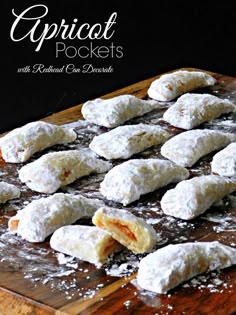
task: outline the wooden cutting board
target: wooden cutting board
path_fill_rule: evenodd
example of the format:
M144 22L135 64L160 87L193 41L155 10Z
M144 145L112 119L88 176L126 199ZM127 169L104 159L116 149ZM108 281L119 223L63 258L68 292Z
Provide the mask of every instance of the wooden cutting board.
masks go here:
M158 295L143 291L138 288L135 281L137 263L141 257L133 255L127 251L112 259L104 268L98 269L91 264L74 259L70 262L67 256L60 256L50 249L48 238L44 243L36 244L30 244L7 232L7 220L19 209L32 199L39 198L41 194L33 193L19 182L17 172L22 165L6 164L0 160L0 170L1 180L6 180L17 185L22 188L22 197L20 201L12 201L1 207L0 214L0 315L16 315L37 314L41 315L56 314L184 314L207 314L228 315L236 312L236 268L232 267L219 272L215 272L195 278L179 286L165 295ZM158 245L160 247L167 244L198 240L203 241L209 241L218 240L224 244L236 247L236 195L225 199L220 206L213 208L201 217L189 222L167 217L162 213L159 204L159 199L166 189L163 189L143 197L128 208L149 220L161 235L163 242ZM224 75L208 72L217 79L217 84L211 88L203 89L198 92L206 92L236 100L236 79ZM98 189L102 176L91 176L72 184L68 189L74 191L78 190L85 195L100 197ZM160 76L156 76L105 95L103 99L122 94L132 94L141 98L147 98L147 90L151 82ZM53 123L60 124L70 123L82 118L81 113L81 104L47 117L41 120ZM220 118L203 126L204 127L236 132L236 116L231 114ZM77 124L78 140L77 145L86 145L97 132L105 132L101 128ZM157 124L167 125L161 118L168 105L164 103L163 107L131 122L141 122L150 121ZM190 171L192 176L210 173L211 154L198 162ZM159 147L140 154L136 157L159 156ZM170 126L167 127L174 133L182 132ZM52 150L66 149L59 146ZM200 70L188 68L186 70ZM35 156L42 155L46 151Z

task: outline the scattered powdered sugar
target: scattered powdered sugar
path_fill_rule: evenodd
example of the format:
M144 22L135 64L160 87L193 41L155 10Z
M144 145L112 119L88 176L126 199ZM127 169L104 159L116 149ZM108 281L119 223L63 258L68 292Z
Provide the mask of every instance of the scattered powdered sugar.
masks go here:
M153 225L161 222L162 220L162 218L148 218L146 221L146 223Z
M210 128L219 129L219 128L226 131L231 131L231 133L233 128L233 131L236 127L235 115L234 113L230 113L225 117L218 118L213 120L211 120L203 124L204 127Z
M134 279L130 281L134 287L137 288L137 292L135 292L135 295L149 307L158 309L158 312L154 314L157 315L166 315L170 314L169 311L173 309L173 306L172 305L168 303L168 304L162 302L162 295L160 295L156 293L142 289L138 284L137 281L137 279ZM171 296L171 294L169 294L165 296L169 299Z
M79 129L86 128L92 124L85 120L78 120L70 123L68 123L61 125L63 128L69 129L74 128Z
M232 127L236 127L236 122L232 119L224 119L222 120L218 119L214 119L216 120L212 120L204 124L210 126L215 125L224 126L232 128Z
M77 269L78 269L79 266L77 261L75 261L75 257L66 255L62 253L57 253L54 255L56 255L59 265L65 265L70 268Z
M84 136L84 134L95 133L93 134L101 133L102 127L91 123L85 120L79 120L74 122L62 125L63 127L67 129L74 128L78 135L79 137L82 133Z
M225 289L228 289L229 293L233 291L233 285L229 283L230 279L230 278L223 280L221 277L221 272L219 271L216 271L195 277L182 285L183 288L195 288L203 292L203 290L207 290L211 293L223 293Z
M236 224L233 224L225 222L225 223L220 226L214 226L213 229L216 233L227 232L225 231L230 232L236 232Z
M165 122L166 121L162 118L164 117L161 117L157 118L150 119L152 120L150 121L152 124L156 124L161 122Z
M4 176L10 182L16 182L23 195L21 201L13 200L5 206L3 215L4 223L0 223L0 271L22 272L25 278L36 286L42 283L52 290L63 292L66 299L91 299L115 277L124 278L134 275L138 271L140 260L148 253L136 255L127 250L111 255L102 269L97 269L93 266L78 259L61 253L54 252L46 242L36 246L24 241L19 237L7 231L6 222L12 211L16 211L22 208L32 201L47 196L32 192L24 185L20 183L17 174L21 165L6 165L0 172L0 176ZM106 205L124 208L145 219L147 223L153 226L157 232L158 241L153 251L169 243L179 243L189 241L197 228L203 231L210 220L212 228L216 233L236 231L236 196L228 197L231 207L226 203L218 205L220 209L208 212L197 221L188 222L164 215L160 206L160 201L163 191L159 190L142 197L136 202L127 207L105 200ZM107 129L90 123L84 120L79 120L75 122L63 125L64 128L74 128L77 134L77 139L72 143L65 145L59 145L44 151L44 153L59 150L87 148L93 137L107 131ZM213 272L208 274L196 277L180 286L182 290L189 288L198 289L202 291L207 290L212 293L221 293L223 289L233 290L230 279L224 280L220 273ZM106 174L98 174L85 177L61 189L62 192L81 194L87 197L104 199L99 190L100 184ZM143 116L134 119L126 124L146 123L159 124L174 134L178 131L167 124L163 119L163 113L173 102L171 103L163 103L156 109ZM130 282L139 290L133 293L148 306L158 308L163 305L158 295L138 288L136 278ZM210 128L233 129L236 125L235 118L228 114L227 118L217 119L203 125ZM209 173L209 157L203 159L195 166L189 170L193 176ZM135 158L161 157L159 145L135 155ZM168 314L174 308L169 302L158 314ZM127 310L132 307L132 299L122 302ZM232 238L230 245L236 247L236 240ZM31 161L43 154L39 153L32 157ZM97 282L92 283L93 274ZM123 161L114 161L114 165ZM164 297L171 298L171 293Z
M171 298L172 294L175 294L175 291L181 289L183 290L191 288L196 290L200 290L200 292L204 292L208 291L210 293L223 293L226 289L229 293L233 293L234 287L230 282L230 277L223 279L221 271L213 271L208 273L199 275L191 279L186 282L181 284L176 288L175 288L169 292L172 292L164 296L168 297L166 298ZM162 306L167 306L162 304L162 300L161 299L162 295L157 293L145 290L140 287L137 282L136 278L130 281L138 290L137 294L141 300L142 300L148 305L152 307L156 307L160 308Z
M138 269L139 263L138 261L134 261L130 262L122 263L121 265L115 264L114 264L109 268L107 268L105 269L107 274L108 275L116 277L121 277L130 275L134 273Z
M4 226L0 225L0 271L2 270L11 272L16 271L20 271L24 274L24 278L30 280L34 283L41 282L45 284L51 281L51 285L56 286L60 281L55 279L70 275L75 272L78 267L78 263L74 261L69 256L65 264L56 264L56 261L49 259L51 255L51 251L49 249L39 246L36 247L26 242L12 233L6 231ZM61 263L62 261L62 255L61 257Z
M206 213L206 214L201 216L201 219L203 219L213 223L216 223L218 225L214 225L212 228L216 233L227 232L235 232L236 230L236 197L232 195L226 196L228 201L224 202L221 204L219 204L219 209L218 211L210 212ZM227 207L231 207L231 212L227 211Z
M129 300L128 300L123 303L127 310L128 309L129 309L131 305L131 301Z
M223 125L232 127L236 127L236 122L233 120L224 120L220 122L219 121L219 125Z
M142 257L142 255L136 255L127 250L123 250L125 251L113 255L108 259L107 264L105 267L106 274L110 276L119 277L129 276L134 273L137 272L139 265L140 260Z

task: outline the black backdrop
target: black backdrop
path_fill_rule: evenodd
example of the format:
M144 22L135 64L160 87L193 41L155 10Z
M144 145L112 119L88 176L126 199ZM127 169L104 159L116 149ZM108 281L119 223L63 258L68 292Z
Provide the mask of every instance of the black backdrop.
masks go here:
M164 0L148 1L85 0L69 1L24 0L20 1L9 1L1 6L2 37L1 42L2 82L0 126L0 131L5 131L21 125L27 122L38 119L50 113L59 111L87 100L157 74L181 67L194 67L234 76L236 77L236 2L230 0L220 1L168 1ZM123 46L123 58L88 58L84 59L79 57L71 58L64 56L55 57L55 45L57 38L45 41L40 51L35 53L36 44L26 39L20 42L13 42L10 37L10 30L15 18L12 13L13 8L17 14L35 4L43 4L47 6L49 11L41 23L59 23L63 18L70 24L74 18L78 19L78 25L89 21L91 25L98 22L103 23L108 19L112 12L118 12L113 38L107 41L102 40L92 41L97 45L107 45L112 42L117 46ZM110 73L72 73L17 73L17 69L28 65L32 66L37 63L57 67L70 63L78 67L88 63L96 67L113 67L114 71ZM65 45L72 45L76 47L90 44L91 40L82 41L65 41Z

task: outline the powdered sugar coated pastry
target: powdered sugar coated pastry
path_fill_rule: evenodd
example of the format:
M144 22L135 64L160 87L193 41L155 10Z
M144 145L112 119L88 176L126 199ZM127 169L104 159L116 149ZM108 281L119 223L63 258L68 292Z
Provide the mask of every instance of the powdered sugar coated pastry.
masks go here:
M30 242L43 242L48 235L52 234L57 229L62 226L74 223L76 221L81 218L88 217L88 218L92 217L95 211L105 204L101 201L96 199L89 199L79 195L57 193L51 196L33 201L23 209L18 211L16 215L10 218L8 225L10 231L19 235L24 239Z
M187 169L167 160L155 159L133 159L116 166L113 168L106 174L104 179L100 186L100 191L108 200L112 200L126 205L134 201L139 199L141 195L151 192L170 183L177 182L189 177L189 173Z
M94 173L102 173L108 171L112 167L111 163L98 159L92 151L88 149L83 149L77 150L60 151L46 154L33 162L22 167L19 172L19 179L31 189L38 192L47 193L52 193L61 187L71 183L84 176Z
M136 216L130 212L126 210L117 209L108 207L100 207L95 213L92 219L94 224L99 227L105 230L112 235L112 237L122 244L135 253L143 253L151 250L157 241L157 235L153 227L147 223L146 223L144 219Z
M199 88L210 86L215 84L216 82L215 78L208 74L204 72L196 71L192 71L181 70L170 73L162 75L161 77L153 81L150 86L148 90L148 95L152 98L156 100L163 101L170 101L174 99L178 96L185 93L193 90Z
M217 241L212 242L198 242L169 245L157 250L143 258L140 262L137 278L137 281L141 288L152 291L157 293L164 294L181 283L190 279L197 275L217 269L221 269L229 267L232 265L236 264L236 249L222 244Z
M126 121L138 116L141 116L146 113L149 112L155 108L156 102L152 100L146 100L140 99L132 95L121 95L108 99L100 99L100 98L84 103L81 110L83 117L90 122L102 126L109 128L113 128L118 126L122 124Z
M52 236L50 240L50 246L55 250L71 256L76 257L94 264L98 267L102 266L106 261L109 255L122 249L124 247L114 239L105 231L97 227L93 226L71 225L67 226L64 226L55 231Z
M20 192L20 191L15 185L11 184L1 181L0 184L0 203L4 203L12 199L19 198L21 193Z
M77 136L73 129L66 129L60 126L55 125L40 121L35 122L31 122L20 128L15 129L0 139L0 143L1 151L3 159L7 162L14 163L18 163L27 161L33 154L44 149L52 146L57 144L61 144L74 141Z
M236 140L236 134L231 133L227 133L215 130L201 129L196 129L183 132L173 137L164 144L161 148L161 154L165 157L174 162L178 164L186 167L190 167L196 163L200 158L216 150L218 150L226 146L230 143Z
M110 131L94 137L92 141L89 146L91 149L99 155L104 157L107 159L116 159L120 158L124 159L128 158L134 154L142 151L152 146L162 143L170 137L170 134L161 127L159 126L143 124L142 123L137 125L131 125L121 126L114 129Z
M198 216L203 213L208 209L216 202L222 200L223 197L231 193L236 190L236 182L233 181L227 178L215 175L202 175L204 176L195 177L191 179L183 181L177 184L175 188L167 191L164 195L161 200L161 206L164 213L181 219L188 220L192 219Z
M236 142L230 144L224 149L214 155L212 160L211 167L212 172L218 174L222 176L231 177L236 177Z
M173 105L167 109L163 116L164 119L172 125L179 128L187 129L191 129L205 122L218 117L222 114L232 112L236 110L236 105L231 102L227 99L222 99L218 97L208 94L201 94L187 93L178 98L177 102Z

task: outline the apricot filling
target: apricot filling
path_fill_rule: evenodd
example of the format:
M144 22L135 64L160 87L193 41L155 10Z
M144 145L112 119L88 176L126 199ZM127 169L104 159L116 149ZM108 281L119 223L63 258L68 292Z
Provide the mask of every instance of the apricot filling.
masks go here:
M18 227L19 223L20 220L18 219L14 219L16 220L11 220L10 226L10 230L12 231L16 231Z
M117 242L115 240L111 240L104 249L103 252L104 256L107 256L112 252L114 247Z
M130 239L134 241L137 241L137 239L135 235L131 231L128 226L117 221L110 221L106 223L113 225L119 230L123 233Z
M102 222L96 218L96 226L101 227L99 228L105 229L105 228Z
M2 156L2 151L0 148L0 166L2 166L6 164L6 163Z
M70 170L65 170L64 173L64 177L68 177L70 174L71 173Z
M166 87L171 91L173 91L173 88L169 83Z

